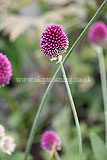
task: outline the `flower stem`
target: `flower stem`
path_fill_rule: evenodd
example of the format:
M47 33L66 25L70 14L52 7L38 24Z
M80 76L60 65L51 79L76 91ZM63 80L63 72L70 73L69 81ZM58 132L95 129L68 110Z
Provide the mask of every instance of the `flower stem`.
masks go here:
M56 159L57 160L61 160L57 151L56 150L54 154Z
M107 84L106 75L105 66L103 52L102 48L99 46L95 46L94 48L97 53L98 57L99 67L100 72L101 84L102 91L103 101L104 107L105 121L105 134L106 148L107 146Z
M51 160L54 158L49 155L49 158L47 159Z
M78 118L75 106L72 96L70 89L70 88L67 78L64 68L62 62L60 63L63 76L64 80L68 95L70 102L74 117L77 129L78 138L79 150L79 154L80 160L84 159L83 158L82 151L82 141L80 127Z
M25 153L25 159L23 160L27 160L27 158L29 154L30 150L34 137L38 124L40 115L45 103L46 103L46 100L48 96L48 94L50 91L52 87L54 80L55 79L57 75L60 70L60 66L59 66L56 71L49 84L44 94L38 110L34 120L33 124L28 140ZM77 45L83 37L88 30L91 25L94 21L100 12L104 7L107 1L107 0L105 0L96 12L90 21L84 29L80 35L74 43L73 45L67 54L62 62L64 64L71 54L74 49L75 49Z

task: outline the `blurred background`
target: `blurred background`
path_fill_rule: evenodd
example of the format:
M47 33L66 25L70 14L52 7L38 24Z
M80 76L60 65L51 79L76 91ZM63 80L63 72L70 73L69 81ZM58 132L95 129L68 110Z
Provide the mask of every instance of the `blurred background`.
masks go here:
M50 62L49 58L42 54L40 50L40 37L47 24L60 24L62 28L68 36L69 44L68 51L72 45L103 1L104 0L0 0L0 52L7 55L12 64L13 74L10 85L0 88L0 124L4 125L6 129L15 139L17 146L15 153L11 157L1 153L1 160L23 160L26 144L33 122L35 116L48 83L34 83L22 81L18 83L17 78L31 78L29 77L38 78L51 78L58 67L54 62ZM80 122L83 140L84 160L95 160L90 143L90 132L94 131L104 139L104 115L99 70L97 55L92 49L88 41L86 34L65 64L65 69L69 78L85 78L89 76L91 78L91 82L87 83L81 82L70 84ZM69 101L64 84L56 82L53 87L50 93L46 104L41 115L40 121L31 150L31 155L29 156L29 160L46 160L48 155L41 150L40 145L41 134L46 130L53 130L58 133L62 141L62 150L60 153L62 160L78 160L78 142L76 129ZM107 7L105 7L95 21L99 20L105 22L107 21ZM103 46L106 68L107 73L107 54L105 54L107 47ZM57 77L63 77L60 72ZM64 52L63 57L67 54Z

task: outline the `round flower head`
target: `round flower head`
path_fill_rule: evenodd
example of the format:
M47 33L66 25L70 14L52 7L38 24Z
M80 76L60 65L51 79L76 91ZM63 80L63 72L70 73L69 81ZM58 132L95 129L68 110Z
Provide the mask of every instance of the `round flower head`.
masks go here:
M54 144L56 143L56 149L59 150L61 149L61 142L60 138L55 132L51 131L45 131L42 136L41 143L41 148L46 151L49 152L52 150Z
M43 53L51 58L52 58L51 61L54 60L56 60L59 56L61 60L61 53L65 52L68 46L68 39L65 33L60 26L61 25L51 24L53 25L48 25L42 34L40 38L40 46L41 50Z
M10 62L6 56L7 55L3 55L1 52L0 54L0 87L6 85L7 83L8 85L12 75L12 72L11 63Z
M13 153L11 152L14 152L16 145L14 142L14 139L10 136L4 136L0 141L0 149L4 152L10 155Z
M1 124L0 127L0 137L3 137L5 134L5 130L3 126Z
M99 21L97 22L96 22L93 24L89 30L88 34L88 38L90 43L101 43L107 39L107 27L105 23L104 25L104 22Z

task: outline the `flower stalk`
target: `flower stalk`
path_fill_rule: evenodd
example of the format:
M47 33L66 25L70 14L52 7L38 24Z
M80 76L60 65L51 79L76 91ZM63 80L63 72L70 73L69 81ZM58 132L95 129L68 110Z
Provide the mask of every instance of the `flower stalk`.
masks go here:
M57 151L56 150L54 154L56 159L57 160L61 160Z
M105 66L103 53L103 49L99 46L98 45L93 47L96 52L98 56L99 68L100 72L101 84L102 92L103 100L104 108L105 122L105 134L106 148L107 146L107 84L106 75Z
M74 117L77 129L78 138L79 150L79 154L80 160L84 159L83 158L82 151L82 143L81 132L78 118L75 106L72 96L69 84L67 78L64 68L62 62L60 62L61 68L62 73L64 80L68 95L70 102Z

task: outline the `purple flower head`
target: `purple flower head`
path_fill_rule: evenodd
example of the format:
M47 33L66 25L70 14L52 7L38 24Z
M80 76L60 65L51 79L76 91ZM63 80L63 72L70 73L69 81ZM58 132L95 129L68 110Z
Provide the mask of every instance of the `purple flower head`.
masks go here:
M40 47L42 52L46 55L50 57L50 58L57 57L62 53L65 52L68 46L68 39L65 33L60 26L61 25L51 24L53 25L48 25L42 34L40 38Z
M12 75L12 72L11 63L10 62L6 56L7 55L3 55L1 52L0 54L0 87L6 85L7 83L8 85Z
M46 151L49 152L51 151L54 144L56 143L56 149L59 150L61 149L61 142L60 138L55 132L51 131L46 131L42 134L41 143L41 148Z
M88 34L88 38L90 43L100 43L107 39L107 28L106 24L103 23L105 22L97 21L99 22L95 22L90 28Z

